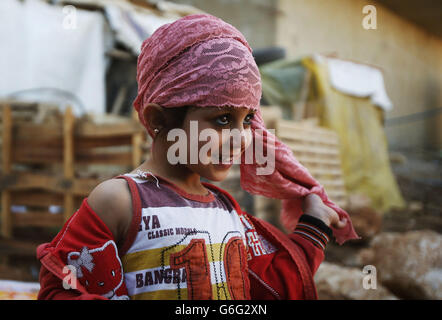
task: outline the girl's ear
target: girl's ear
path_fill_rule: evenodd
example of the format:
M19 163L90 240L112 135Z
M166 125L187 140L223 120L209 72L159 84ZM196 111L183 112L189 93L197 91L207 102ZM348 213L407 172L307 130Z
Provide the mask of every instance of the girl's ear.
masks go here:
M165 113L163 108L157 104L151 103L150 103L144 108L143 115L144 119L150 130L152 132L158 133L163 128L166 126L166 118Z

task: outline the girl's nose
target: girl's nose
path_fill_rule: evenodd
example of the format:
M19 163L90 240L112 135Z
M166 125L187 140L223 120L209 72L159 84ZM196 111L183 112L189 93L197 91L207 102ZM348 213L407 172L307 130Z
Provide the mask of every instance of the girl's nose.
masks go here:
M232 134L230 138L230 147L231 145L233 155L236 156L242 153L248 145L250 140L248 130L244 129L244 127L240 128L237 128L236 134Z

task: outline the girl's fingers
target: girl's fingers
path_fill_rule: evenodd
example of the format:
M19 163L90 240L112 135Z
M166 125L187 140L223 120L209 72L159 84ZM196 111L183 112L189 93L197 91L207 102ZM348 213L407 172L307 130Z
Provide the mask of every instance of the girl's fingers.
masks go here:
M343 220L338 220L333 223L333 227L337 228L338 229L344 228L345 227L347 223L347 219L345 218L341 219Z

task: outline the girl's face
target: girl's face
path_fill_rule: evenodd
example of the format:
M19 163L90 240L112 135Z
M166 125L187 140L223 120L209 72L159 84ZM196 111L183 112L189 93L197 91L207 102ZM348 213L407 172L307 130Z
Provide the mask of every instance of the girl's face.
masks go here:
M252 140L251 121L254 115L254 111L243 107L193 107L188 110L184 119L182 127L186 134L187 140L187 161L185 165L189 170L209 180L218 181L225 179L233 163L238 163L244 150L249 146Z

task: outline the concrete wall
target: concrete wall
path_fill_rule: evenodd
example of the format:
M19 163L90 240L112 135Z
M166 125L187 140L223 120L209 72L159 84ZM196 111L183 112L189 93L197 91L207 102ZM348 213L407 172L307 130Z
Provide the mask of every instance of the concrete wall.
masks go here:
M383 71L387 92L395 107L392 111L387 114L387 118L397 117L424 111L442 106L442 40L432 35L415 25L403 19L384 7L375 3L377 11L377 30L367 30L362 27L363 14L362 9L365 5L374 3L361 0L279 0L278 8L282 11L277 20L277 44L286 48L289 56L296 57L315 52L324 53L336 52L338 57L355 60L380 67ZM419 120L399 125L387 125L386 130L391 148L412 147L435 147L442 148L442 114L424 120Z
M170 0L176 3L186 4L191 5L208 13L216 16L233 25L243 33L250 45L254 48L258 48L270 46L275 43L277 6L277 0Z

